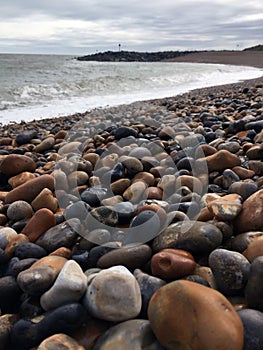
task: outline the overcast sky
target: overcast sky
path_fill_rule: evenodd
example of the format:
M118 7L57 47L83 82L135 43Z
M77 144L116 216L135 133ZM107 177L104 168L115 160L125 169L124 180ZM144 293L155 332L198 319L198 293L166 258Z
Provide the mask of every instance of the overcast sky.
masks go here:
M51 53L80 55L108 50L117 50L120 42L122 50L151 51L178 50L221 49L241 49L263 43L263 11L262 0L0 0L0 52L13 53Z

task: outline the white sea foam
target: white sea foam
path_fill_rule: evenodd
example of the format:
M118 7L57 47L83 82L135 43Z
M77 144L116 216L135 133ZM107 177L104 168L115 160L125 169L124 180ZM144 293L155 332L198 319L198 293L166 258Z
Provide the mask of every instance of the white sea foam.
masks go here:
M1 81L0 92L0 122L4 124L13 121L27 121L72 114L78 112L83 112L98 107L115 106L121 104L157 98L168 97L183 93L193 89L237 82L262 76L263 70L249 67L209 64L179 63L143 63L133 62L129 63L89 62L81 62L66 56L20 55L0 55L0 77Z

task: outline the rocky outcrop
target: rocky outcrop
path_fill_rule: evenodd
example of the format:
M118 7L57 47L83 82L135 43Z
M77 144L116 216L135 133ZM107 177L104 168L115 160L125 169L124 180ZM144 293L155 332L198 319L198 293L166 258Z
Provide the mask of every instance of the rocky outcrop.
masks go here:
M146 52L124 51L107 51L105 52L101 52L94 54L78 57L77 56L77 60L82 61L96 61L123 62L130 62L134 61L141 62L155 62L173 58L186 55L191 52L168 51L158 52Z

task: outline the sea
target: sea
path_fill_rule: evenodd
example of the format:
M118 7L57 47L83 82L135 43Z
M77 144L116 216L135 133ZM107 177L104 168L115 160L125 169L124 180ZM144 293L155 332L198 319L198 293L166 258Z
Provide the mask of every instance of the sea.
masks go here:
M78 61L75 57L67 55L41 55L19 54L0 54L0 124L6 124L12 122L30 121L36 119L51 118L85 112L100 107L110 107L133 102L173 96L187 92L193 89L238 82L263 76L263 70L251 67L215 64L164 62L145 63L137 62L112 62Z

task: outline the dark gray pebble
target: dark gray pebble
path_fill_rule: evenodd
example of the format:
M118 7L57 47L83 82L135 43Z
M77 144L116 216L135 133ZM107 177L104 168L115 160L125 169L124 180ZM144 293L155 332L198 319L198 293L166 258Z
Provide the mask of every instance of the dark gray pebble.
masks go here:
M94 207L99 206L102 200L106 198L108 190L109 189L97 186L93 186L95 187L91 187L82 192L81 197L81 199L92 207Z
M263 310L263 297L262 299L263 291L263 282L262 284L263 276L263 256L261 256L257 258L252 262L249 276L247 284L245 290L245 296L248 303L249 307L260 311L262 312Z
M241 309L243 310L238 310L238 314L242 321L244 329L244 343L243 350L262 350L263 348L263 313L259 311L251 309Z
M237 252L229 251L225 249L215 249L209 256L209 265L213 273L219 291L226 295L231 296L236 295L241 292L244 288L247 282L250 269L250 264L248 260L241 254Z
M82 305L77 303L72 303L57 308L46 314L43 319L38 322L34 322L29 319L24 318L15 323L10 333L11 343L15 345L20 347L20 349L28 349L38 345L40 342L49 336L57 333L61 333L68 334L80 327L84 320L86 311Z
M73 218L51 228L44 233L36 242L36 244L45 249L49 253L61 247L71 248L75 242L77 238L80 231L80 222L78 218Z
M141 293L142 299L142 307L140 315L141 318L146 318L147 320L147 313L149 302L152 296L155 292L157 290L161 287L165 285L166 283L165 281L156 277L149 275L145 273L139 269L134 270L134 275L139 285Z
M22 293L21 289L19 287L15 277L13 276L6 276L1 278L0 279L0 308L2 313L14 313L16 312L20 302L19 298Z
M14 253L14 256L18 257L19 259L34 258L39 259L47 255L47 251L43 248L36 244L29 242L24 242L26 243L21 243L16 249Z

